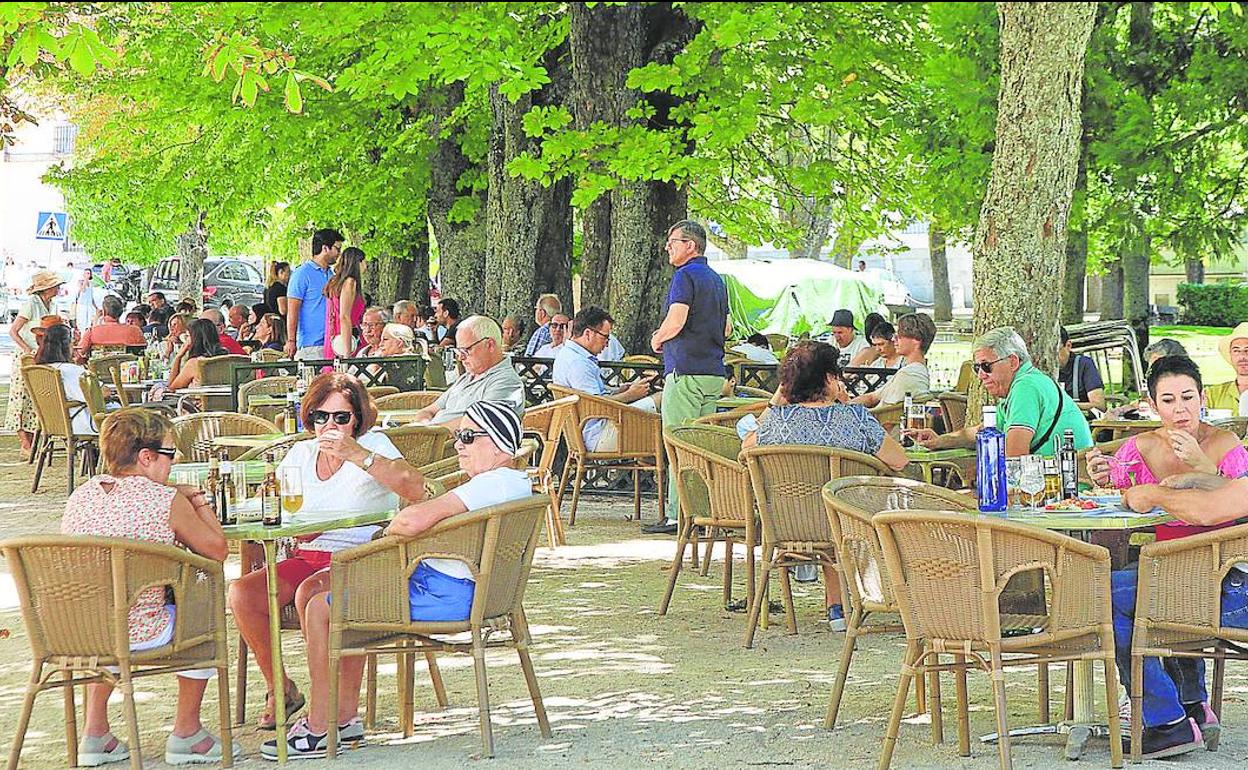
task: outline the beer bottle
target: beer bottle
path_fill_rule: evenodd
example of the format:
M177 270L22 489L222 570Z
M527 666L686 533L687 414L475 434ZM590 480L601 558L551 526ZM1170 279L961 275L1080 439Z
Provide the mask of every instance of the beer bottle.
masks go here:
M1063 498L1070 499L1078 497L1078 482L1077 457L1074 442L1073 430L1065 430L1062 436L1059 461L1062 491Z
M275 455L271 452L266 452L264 460L264 479L262 483L260 495L262 525L267 526L281 526L281 508L280 491L276 471Z
M908 448L913 446L915 442L912 437L906 431L917 427L911 423L911 414L913 407L913 399L911 394L905 394L904 399L901 421L902 431L902 446Z
M204 485L205 497L216 513L221 524L225 525L224 509L220 505L218 497L222 482L218 457L214 455L208 459L208 470Z
M219 520L222 526L237 524L237 511L235 507L233 465L227 458L223 449L219 469L220 475L216 493L216 506Z

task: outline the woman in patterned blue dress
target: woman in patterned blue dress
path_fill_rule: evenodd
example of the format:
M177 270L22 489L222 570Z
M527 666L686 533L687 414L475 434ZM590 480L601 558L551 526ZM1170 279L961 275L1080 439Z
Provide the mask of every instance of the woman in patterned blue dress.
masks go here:
M769 407L759 418L757 431L746 435L742 448L772 445L811 445L847 449L874 456L894 470L901 470L909 461L901 445L886 432L879 422L863 405L843 403L848 395L841 377L838 349L818 341L804 341L790 349L779 368L780 385ZM830 624L833 630L843 630L845 626L843 607L839 604L840 588L834 569L824 568L825 596Z

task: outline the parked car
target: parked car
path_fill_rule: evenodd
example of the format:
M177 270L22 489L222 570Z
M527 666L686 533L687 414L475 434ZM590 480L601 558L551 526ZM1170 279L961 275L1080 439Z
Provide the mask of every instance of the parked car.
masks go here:
M237 304L248 306L263 302L265 286L260 271L248 261L234 257L222 257L205 259L203 274L203 307L208 308L225 308ZM178 295L180 258L170 257L159 262L152 272L148 291L163 291L171 302L176 302Z

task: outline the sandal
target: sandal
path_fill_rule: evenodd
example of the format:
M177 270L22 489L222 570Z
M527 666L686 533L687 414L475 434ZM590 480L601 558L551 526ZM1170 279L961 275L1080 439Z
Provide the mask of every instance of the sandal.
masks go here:
M80 741L78 749L78 765L85 767L95 767L110 763L128 760L130 755L126 744L115 738L113 733L109 732L101 736L83 736ZM112 743L112 750L107 748Z
M221 762L223 757L223 748L221 740L202 727L197 733L186 737L170 736L166 743L165 762L170 765L201 764L213 764ZM232 754L234 759L241 758L241 746L236 742L232 742ZM193 748L206 740L211 741L203 752L196 752Z
M306 703L306 697L292 684L292 689L286 693L286 712L288 723L293 715L303 708ZM266 697L266 709L259 722L258 727L262 730L276 730L276 725L275 710L276 710L274 694L270 691Z

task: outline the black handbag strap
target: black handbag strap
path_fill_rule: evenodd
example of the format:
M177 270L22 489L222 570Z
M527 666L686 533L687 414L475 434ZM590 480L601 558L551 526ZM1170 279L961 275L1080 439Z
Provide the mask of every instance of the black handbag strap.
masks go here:
M1057 425L1059 419L1062 406L1062 392L1060 387L1057 383L1050 380L1057 391L1057 399L1054 416L1045 433L1037 440L1033 440L1030 445L1030 452L1034 454L1042 447L1046 445L1053 433Z

